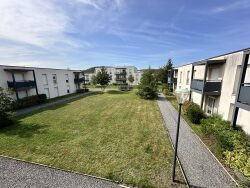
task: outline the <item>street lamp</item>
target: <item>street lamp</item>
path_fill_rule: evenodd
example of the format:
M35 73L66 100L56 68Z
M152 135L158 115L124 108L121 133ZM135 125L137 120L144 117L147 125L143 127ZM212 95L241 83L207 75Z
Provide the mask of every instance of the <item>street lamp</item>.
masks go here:
M190 91L187 89L178 89L176 90L175 91L175 95L177 100L179 104L179 111L177 125L176 137L175 144L174 156L173 167L172 181L174 182L175 180L176 161L177 155L178 142L179 134L180 119L181 113L181 108L184 102L187 101Z

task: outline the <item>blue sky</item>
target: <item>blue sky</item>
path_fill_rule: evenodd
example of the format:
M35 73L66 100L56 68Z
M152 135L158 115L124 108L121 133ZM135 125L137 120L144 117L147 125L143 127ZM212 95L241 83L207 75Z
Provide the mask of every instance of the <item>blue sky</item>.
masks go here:
M107 65L113 66L128 65L134 65L140 68L152 67L157 68L165 64L168 58L172 58L175 66L195 61L216 55L244 48L250 47L250 0L211 0L207 1L193 0L176 0L83 0L0 0L0 64L60 68L85 69L92 66Z

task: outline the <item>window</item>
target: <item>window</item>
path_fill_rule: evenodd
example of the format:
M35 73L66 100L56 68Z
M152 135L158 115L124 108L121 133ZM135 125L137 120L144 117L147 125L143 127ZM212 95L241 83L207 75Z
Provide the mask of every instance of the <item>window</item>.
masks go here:
M67 86L67 92L69 95L70 91L70 86Z
M212 115L213 114L213 110L215 101L215 99L211 97L208 97L207 109L206 112L208 115Z
M66 83L69 83L69 76L70 75L66 74L65 73Z
M56 74L52 74L53 83L56 84L57 84L57 78Z
M54 96L57 97L59 96L59 91L58 87L54 87Z
M42 74L43 85L48 85L48 81L47 76L46 74Z
M182 72L180 72L180 78L179 83L181 83L182 79Z
M189 84L190 82L190 77L189 79L190 75L190 71L188 71L187 74L186 84Z

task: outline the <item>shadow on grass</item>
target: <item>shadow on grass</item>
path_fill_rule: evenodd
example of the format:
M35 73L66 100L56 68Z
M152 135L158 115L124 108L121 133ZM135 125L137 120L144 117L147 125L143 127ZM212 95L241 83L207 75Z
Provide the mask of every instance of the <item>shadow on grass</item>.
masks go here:
M47 125L31 124L25 124L20 122L22 121L16 121L18 120L14 121L14 124L7 127L1 128L0 130L0 134L4 134L8 136L14 136L16 135L20 137L21 138L29 138L33 136L35 134L42 134L46 133L46 129Z
M112 90L108 90L107 93L110 94L128 94L129 92L130 91L126 91Z

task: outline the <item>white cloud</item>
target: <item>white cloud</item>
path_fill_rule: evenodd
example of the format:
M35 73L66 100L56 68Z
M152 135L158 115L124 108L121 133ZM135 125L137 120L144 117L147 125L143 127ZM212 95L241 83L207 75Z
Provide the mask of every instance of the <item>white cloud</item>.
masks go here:
M124 1L122 0L76 0L76 2L79 2L86 5L94 8L100 10L104 10L108 8L114 9L118 9L122 8L123 4Z
M76 45L63 33L66 31L70 31L72 28L69 17L57 6L52 1L46 0L41 1L39 0L33 1L35 0L1 0L0 7L0 16L1 20L0 25L0 38L17 42L29 44L45 48L46 47L62 41L70 45Z
M217 13L219 13L229 11L241 9L245 9L250 7L250 1L248 0L238 0L234 2L229 4L224 4L226 5L215 7L216 8L212 9L212 12Z

